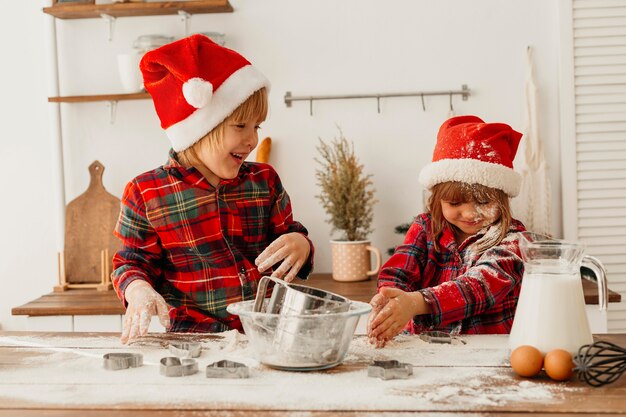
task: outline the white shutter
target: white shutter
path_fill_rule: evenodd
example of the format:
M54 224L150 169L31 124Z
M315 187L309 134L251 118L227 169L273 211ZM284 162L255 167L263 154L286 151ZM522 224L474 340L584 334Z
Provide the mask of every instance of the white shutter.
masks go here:
M563 210L565 238L579 240L587 244L587 253L600 258L607 270L610 290L620 292L623 302L609 305L608 326L609 332L626 332L626 0L575 0L562 3L562 62L563 78L561 86Z

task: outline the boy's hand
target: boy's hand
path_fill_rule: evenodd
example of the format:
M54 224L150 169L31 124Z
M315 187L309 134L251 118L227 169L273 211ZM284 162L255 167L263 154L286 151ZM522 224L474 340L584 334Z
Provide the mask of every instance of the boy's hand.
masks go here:
M378 347L382 347L389 340L399 334L415 315L424 314L425 302L421 293L417 292L406 292L396 288L382 287L378 295L382 297L377 300L375 295L371 303L375 301L379 302L383 301L382 307L377 310L376 316L369 323L368 336ZM384 297L389 300L384 302Z
M156 292L150 284L143 280L137 279L129 284L126 289L124 296L128 304L126 310L123 325L123 331L120 339L123 344L139 336L143 336L147 334L151 319L153 315L157 315L162 325L167 329L170 325L169 315L168 312L169 308L162 296Z
M282 260L281 265L272 273L271 277L282 278L287 282L291 282L309 257L310 251L309 241L300 233L295 232L282 235L274 241L256 258L255 263L261 273L270 268Z

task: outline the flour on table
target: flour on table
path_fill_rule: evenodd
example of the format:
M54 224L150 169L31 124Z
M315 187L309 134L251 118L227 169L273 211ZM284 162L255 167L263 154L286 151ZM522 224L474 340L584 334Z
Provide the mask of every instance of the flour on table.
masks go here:
M142 408L142 404L150 403L164 409L176 409L184 407L273 410L435 410L448 411L496 409L507 402L539 401L559 403L562 391L578 389L567 385L545 384L521 380L505 367L509 353L506 337L465 337L466 345L449 345L429 344L414 336L400 336L383 348L378 350L368 343L366 337L355 338L342 365L323 372L288 372L268 368L257 361L245 335L234 331L208 337L190 336L202 341L203 351L198 360L200 372L186 377L168 378L159 374L159 359L172 354L157 340L163 335L151 335L144 343L131 346L121 345L118 336L96 337L0 337L0 403L35 406L39 404L96 408L103 403L133 408ZM385 381L367 376L367 364L375 359L394 359L414 365L414 374L410 379ZM244 363L250 368L250 377L246 379L214 379L205 377L205 366L223 359ZM138 352L143 354L145 366L117 371L104 370L102 355L110 352Z
M222 333L223 337L223 341L226 345L221 349L227 352L232 352L238 349L243 348L247 345L248 342L246 337L237 330L232 330Z

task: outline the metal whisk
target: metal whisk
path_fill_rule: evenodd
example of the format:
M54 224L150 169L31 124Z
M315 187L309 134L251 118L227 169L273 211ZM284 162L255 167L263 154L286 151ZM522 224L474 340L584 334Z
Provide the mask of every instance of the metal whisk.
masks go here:
M609 342L603 341L599 341L588 345L581 346L577 354L574 358L575 370L578 374L578 378L590 385L597 387L612 383L621 377L626 369L626 349Z

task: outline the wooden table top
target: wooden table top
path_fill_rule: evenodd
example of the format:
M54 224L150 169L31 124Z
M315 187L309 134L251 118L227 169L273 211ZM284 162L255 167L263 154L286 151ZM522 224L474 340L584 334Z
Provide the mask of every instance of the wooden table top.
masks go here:
M63 292L51 292L25 304L12 309L12 315L46 316L69 315L124 315L125 309L114 291L104 291L73 289ZM376 291L377 283L375 279L357 282L339 282L332 279L332 275L328 273L311 274L309 279L302 284L334 292L356 301L369 302ZM597 286L594 282L584 279L582 281L586 304L598 304L598 297ZM622 299L620 294L609 290L609 302L618 302Z
M429 344L414 336L400 336L384 349L375 349L361 336L355 337L342 364L332 369L313 372L289 372L268 368L256 360L245 336L233 331L217 335L151 334L128 346L122 346L116 333L0 332L0 416L127 416L144 417L229 416L240 417L315 416L319 417L346 416L360 417L436 415L551 415L618 414L626 412L626 376L602 388L590 387L575 379L565 382L552 382L544 374L528 379L516 376L508 365L508 337L504 335L462 336L465 342L452 345ZM203 352L198 359L199 373L184 377L168 378L159 374L159 359L171 355L165 347L170 340L200 341ZM413 365L413 375L407 380L383 380L367 376L367 367L375 359L395 359ZM246 379L213 379L205 377L205 366L221 359L238 361L249 366L250 377ZM134 352L143 354L143 367L115 371L104 370L102 355L113 352ZM626 334L596 335L596 337L626 346Z

